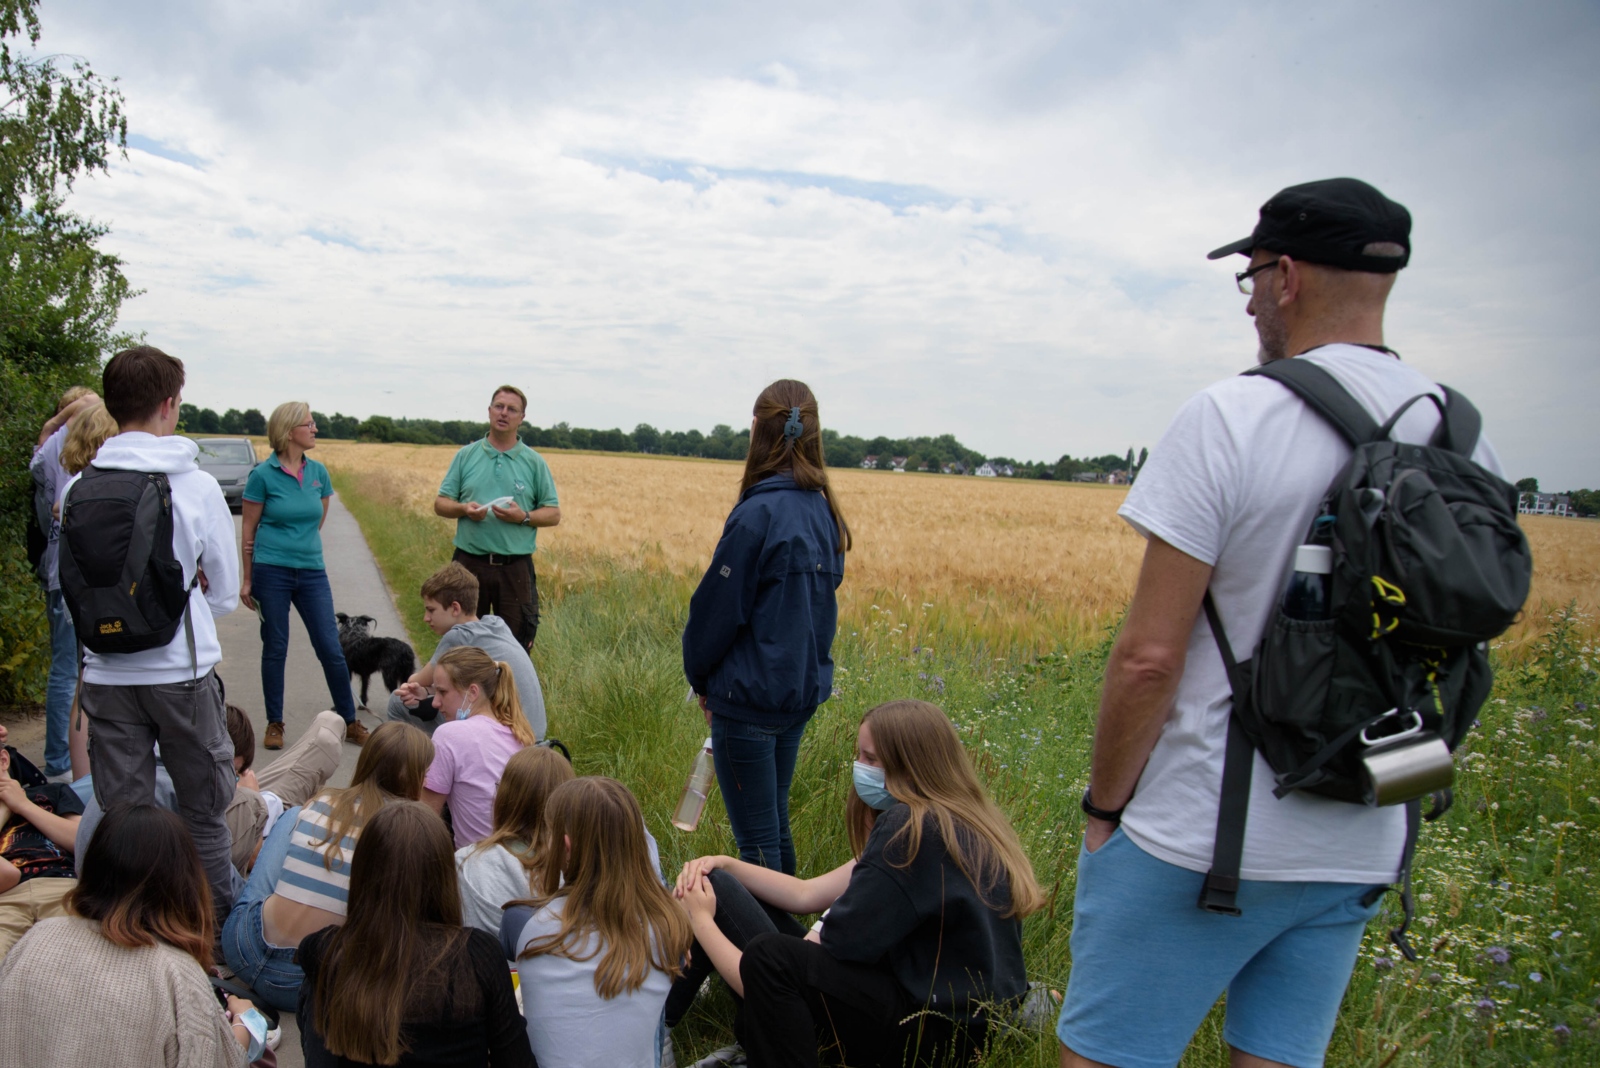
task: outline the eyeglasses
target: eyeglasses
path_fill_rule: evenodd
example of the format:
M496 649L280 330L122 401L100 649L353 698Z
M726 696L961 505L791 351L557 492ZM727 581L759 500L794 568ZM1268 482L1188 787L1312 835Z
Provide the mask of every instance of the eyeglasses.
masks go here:
M314 420L309 420L309 421L296 425L296 429L310 429L314 431L318 428Z
M1257 265L1235 275L1237 285L1241 293L1247 295L1252 295L1255 287L1254 276L1278 265L1279 259L1273 259Z

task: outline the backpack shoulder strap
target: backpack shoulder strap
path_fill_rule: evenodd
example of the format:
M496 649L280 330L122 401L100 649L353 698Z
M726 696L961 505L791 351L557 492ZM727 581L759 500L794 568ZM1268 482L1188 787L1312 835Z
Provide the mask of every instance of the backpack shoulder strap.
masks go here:
M1475 450L1481 431L1481 415L1472 403L1462 394L1441 384L1445 397L1442 420L1431 444L1449 450L1469 459Z
M1334 428L1353 448L1379 438L1379 426L1362 405L1328 371L1308 360L1295 358L1278 360L1246 370L1244 374L1271 378L1295 394Z

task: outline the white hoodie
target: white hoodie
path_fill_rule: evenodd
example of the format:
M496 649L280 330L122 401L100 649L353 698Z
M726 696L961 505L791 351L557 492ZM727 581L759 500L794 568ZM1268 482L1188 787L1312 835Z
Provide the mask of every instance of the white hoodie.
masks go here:
M182 565L185 585L193 581L198 561L207 579L204 595L197 586L189 595L196 656L191 666L185 629L181 623L168 646L133 653L99 654L85 650L84 682L121 686L168 684L205 676L222 658L213 616L230 614L238 605L240 566L232 516L216 479L197 467L198 446L186 436L156 436L138 431L116 435L103 443L93 462L96 468L166 473L173 496L174 557ZM81 475L67 484L63 508L70 507L70 494Z

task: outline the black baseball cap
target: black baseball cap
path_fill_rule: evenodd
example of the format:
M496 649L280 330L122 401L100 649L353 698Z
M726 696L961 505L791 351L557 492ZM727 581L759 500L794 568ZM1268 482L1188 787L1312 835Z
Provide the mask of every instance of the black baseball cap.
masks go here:
M1411 217L1406 208L1382 195L1375 187L1353 178L1334 178L1287 187L1261 206L1259 220L1251 235L1207 254L1213 260L1237 253L1248 255L1259 248L1308 262L1357 271L1393 274L1409 262ZM1371 249L1376 245L1397 245L1403 251L1398 255L1381 255Z

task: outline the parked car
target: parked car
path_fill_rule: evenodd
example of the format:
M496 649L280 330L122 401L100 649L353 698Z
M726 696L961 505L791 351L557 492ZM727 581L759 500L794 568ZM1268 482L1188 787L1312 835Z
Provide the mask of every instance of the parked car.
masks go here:
M242 497L249 474L258 462L253 444L246 438L203 438L196 441L199 448L198 467L214 476L222 489L230 509L237 512L242 510Z

